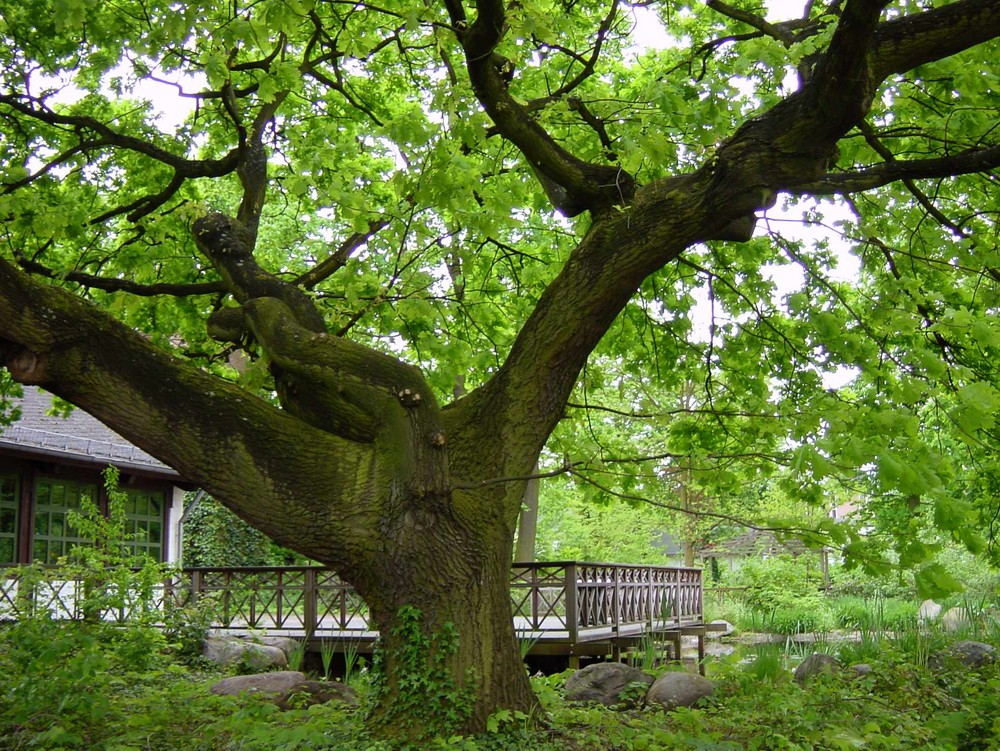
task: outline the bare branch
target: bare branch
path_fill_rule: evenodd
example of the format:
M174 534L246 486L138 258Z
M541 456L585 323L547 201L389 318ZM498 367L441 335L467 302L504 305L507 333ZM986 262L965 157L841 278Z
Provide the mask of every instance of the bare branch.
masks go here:
M22 257L17 257L18 265L29 273L51 279L65 280L82 286L89 289L98 289L108 292L124 292L138 296L151 297L163 295L179 297L214 294L226 291L225 284L221 281L181 284L162 283L150 284L140 284L127 279L102 277L75 271L64 273L58 273L38 262Z

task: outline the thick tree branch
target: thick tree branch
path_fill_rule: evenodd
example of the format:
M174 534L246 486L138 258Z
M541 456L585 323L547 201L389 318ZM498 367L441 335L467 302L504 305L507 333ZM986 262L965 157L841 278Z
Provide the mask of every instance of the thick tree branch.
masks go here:
M380 456L388 456L395 464L395 477L418 496L439 504L450 492L446 445L447 439L436 400L419 370L396 359L345 339L312 332L299 325L285 304L274 298L256 298L243 306L255 339L262 345L278 372L279 395L288 411L313 425L359 442L376 442Z
M940 7L888 21L880 25L875 35L875 55L874 74L880 81L895 73L901 73L930 62L948 57L1000 36L1000 5L994 0L959 0Z
M248 522L268 528L276 539L322 555L329 554L328 538L332 534L348 543L366 527L349 528L348 518L371 512L364 505L372 496L374 455L369 447L347 441L310 426L229 383L205 373L162 352L136 332L85 301L65 291L39 283L0 258L0 361L17 381L39 385L93 414L128 440L166 462L192 482L221 497Z
M475 94L495 124L498 132L520 150L539 179L553 205L568 217L587 211L603 211L612 206L625 204L631 199L635 188L634 178L619 167L591 164L572 155L556 142L551 136L508 91L508 81L500 74L504 62L494 51L503 36L506 22L506 13L503 0L478 0L476 21L459 37L466 55L467 67ZM455 18L457 7L449 6L453 22L457 28L464 24L464 18Z
M221 214L213 214L196 220L193 228L196 244L221 274L233 296L242 304L254 298L271 297L282 300L292 312L300 325L316 333L324 333L326 329L325 322L307 295L295 286L281 280L260 267L253 256L253 239L239 221Z
M987 148L971 149L951 156L918 160L896 160L860 170L840 173L828 173L816 179L798 184L787 189L788 193L795 195L842 195L871 190L894 182L924 179L938 179L967 174L988 172L1000 168L1000 145Z

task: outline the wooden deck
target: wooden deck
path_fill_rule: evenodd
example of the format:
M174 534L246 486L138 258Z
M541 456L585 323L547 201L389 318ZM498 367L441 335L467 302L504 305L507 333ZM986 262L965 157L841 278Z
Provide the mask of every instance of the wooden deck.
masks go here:
M511 605L515 628L529 655L562 656L570 666L578 664L581 656L618 656L652 636L673 646L673 658L679 658L681 636L698 636L699 657L703 657L704 619L701 569L569 561L513 564L511 572ZM244 634L257 631L303 639L315 650L323 642L332 642L336 648L368 652L379 634L369 624L367 607L353 589L330 570L320 567L184 568L159 593L161 602L184 605L200 601L211 602L217 617L210 627L217 633ZM81 616L77 581L60 579L56 570L41 588L35 584L34 606L47 607L56 617L69 618ZM16 569L7 569L8 577L0 577L0 618L14 618L27 600L18 597ZM128 612L107 613L103 616L112 620L127 620Z

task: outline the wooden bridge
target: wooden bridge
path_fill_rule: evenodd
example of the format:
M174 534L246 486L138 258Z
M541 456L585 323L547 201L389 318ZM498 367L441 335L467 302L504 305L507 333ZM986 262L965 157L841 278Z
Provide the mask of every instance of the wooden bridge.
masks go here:
M511 572L511 596L513 623L527 655L563 658L568 665L577 666L581 657L611 655L614 659L651 637L671 645L672 658L679 658L681 636L697 636L700 663L704 655L703 587L700 569L568 561L562 562L514 563ZM310 566L302 567L190 568L179 570L158 595L161 603L186 605L203 601L215 615L210 628L217 633L245 634L257 630L304 640L311 650L331 641L336 648L368 652L379 635L369 624L367 607L354 590L328 568ZM60 577L55 569L41 588L36 582L31 599L36 607L47 607L56 617L81 618L82 587L74 580ZM19 599L17 568L7 568L7 577L0 576L0 618L13 618L26 602L23 591ZM105 613L103 617L113 620L128 620L128 612Z

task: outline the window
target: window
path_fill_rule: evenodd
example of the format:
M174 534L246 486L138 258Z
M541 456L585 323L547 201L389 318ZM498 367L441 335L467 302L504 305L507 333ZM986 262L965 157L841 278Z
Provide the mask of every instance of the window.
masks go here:
M71 511L80 512L82 499L87 498L96 504L97 494L97 485L44 478L38 480L36 484L33 547L32 556L34 560L48 564L57 563L59 558L68 554L74 546L93 542L80 536L80 534L69 522L68 516Z
M20 503L17 478L12 476L0 476L0 564L17 563L17 548L19 509Z
M126 526L125 530L126 546L131 553L144 554L156 561L162 560L163 540L163 523L165 503L164 492L158 491L128 490L125 505Z

